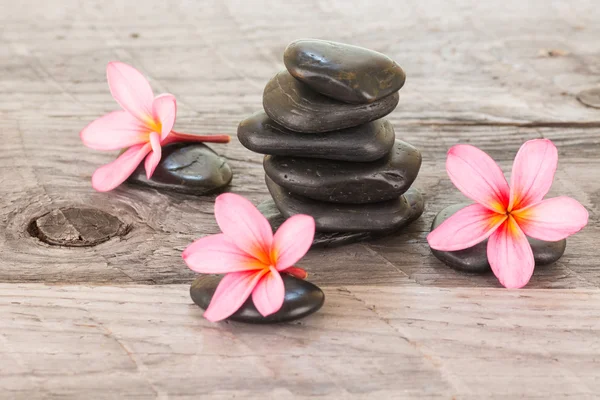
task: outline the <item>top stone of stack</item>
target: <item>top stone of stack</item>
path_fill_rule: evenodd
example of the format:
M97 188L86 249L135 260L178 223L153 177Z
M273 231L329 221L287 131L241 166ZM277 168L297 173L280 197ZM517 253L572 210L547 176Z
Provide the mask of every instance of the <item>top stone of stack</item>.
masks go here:
M302 133L318 133L334 131L362 125L383 117L393 111L399 100L398 91L406 81L404 71L390 58L380 53L363 48L340 43L309 39L303 39L292 43L285 49L284 60L287 70L280 72L266 85L263 97L263 107L270 119L289 130Z
M405 82L406 77L404 72L398 64L385 55L365 48L334 42L310 39L303 39L290 43L284 53L284 63L290 74L316 91L324 95L347 103L362 104L375 102L396 92L401 89Z

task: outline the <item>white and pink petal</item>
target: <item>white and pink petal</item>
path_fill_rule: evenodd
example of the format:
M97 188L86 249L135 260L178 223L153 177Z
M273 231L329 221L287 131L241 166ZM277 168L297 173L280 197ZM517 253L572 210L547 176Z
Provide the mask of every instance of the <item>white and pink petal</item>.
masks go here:
M145 164L145 168L147 180L151 178L162 157L162 151L159 134L155 132L151 132L149 136L150 142L152 149L151 153L146 157Z
M526 142L522 145L515 158L512 170L509 210L516 210L523 208L541 201L548 192L552 184L558 161L558 152L552 141L545 139L534 139Z
M315 222L313 217L306 215L299 214L291 217L282 224L274 235L273 246L273 254L276 259L276 266L277 270L281 271L292 266L303 257L307 253L311 246L314 238L315 230Z
M549 241L556 241L561 240L579 231L586 226L589 218L588 211L577 200L564 196L547 199L523 209L513 212L516 221L526 235L540 240Z
M102 192L109 191L115 188L125 181L133 172L151 150L150 142L133 146L128 149L115 160L97 169L92 176L92 185L95 190Z
M267 220L256 208L250 201L241 196L231 193L226 193L218 196L215 201L215 217L222 232L239 248L248 254L253 256L268 265L272 264L271 255L271 248L273 240L273 235L271 227Z
M215 322L223 320L229 317L239 309L250 296L258 283L267 270L262 270L258 271L247 271L235 272L225 275L218 285L209 305L204 313L204 317L210 321Z
M139 144L147 142L149 132L145 126L141 122L126 111L113 111L95 120L85 127L80 133L80 137L85 146L97 150L118 150Z
M458 211L446 220L430 233L428 234L427 239L431 248L442 251L453 251L462 250L473 246L487 239L508 217L504 214L500 214L493 211L480 204L472 204Z
M186 248L182 254L183 259L190 269L198 273L215 274L264 269L265 265L239 248L223 234L216 234L201 238L195 241Z
M487 254L489 262L493 272L503 286L507 288L520 288L526 285L529 281L533 273L535 264L533 253L527 238L511 215L490 237L487 246Z
M285 295L285 289L283 281L278 271L271 266L269 270L262 278L256 286L252 294L253 303L261 315L265 317L279 311L283 304Z
M504 213L509 202L510 190L507 182L500 168L490 156L476 147L469 145L455 145L449 149L446 164L447 173L454 184L464 195L478 203L483 205L493 211Z
M159 121L161 129L158 133L161 134L161 141L167 137L173 128L175 123L177 109L176 100L174 96L170 94L161 94L154 99L153 104L153 116L155 121Z
M110 62L107 67L107 78L109 87L114 99L120 104L123 109L129 112L141 122L145 124L150 124L153 120L153 107L154 95L151 87L148 81L141 72L129 65L121 62Z

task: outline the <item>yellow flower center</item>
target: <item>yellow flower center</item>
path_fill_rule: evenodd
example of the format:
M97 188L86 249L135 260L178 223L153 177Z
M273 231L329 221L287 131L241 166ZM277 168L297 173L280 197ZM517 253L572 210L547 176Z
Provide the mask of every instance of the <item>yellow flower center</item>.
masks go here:
M156 120L150 116L147 116L146 120L144 121L146 126L149 130L150 131L148 134L149 136L151 132L155 132L161 134L162 130L162 124L160 120Z

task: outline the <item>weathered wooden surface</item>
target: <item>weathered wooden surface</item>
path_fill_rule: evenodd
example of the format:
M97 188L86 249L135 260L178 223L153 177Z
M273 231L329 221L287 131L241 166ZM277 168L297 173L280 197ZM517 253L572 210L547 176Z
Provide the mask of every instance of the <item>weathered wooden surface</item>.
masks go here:
M600 9L595 1L457 1L353 2L329 0L300 2L206 1L18 1L0 0L0 45L0 313L0 398L94 397L184 398L204 394L217 398L306 396L411 398L558 397L585 398L600 394L598 327L600 274L596 248L600 238L600 109L586 106L576 99L580 91L600 87ZM312 281L328 288L326 305L318 314L302 322L268 329L231 324L209 325L188 298L186 285L150 286L157 284L189 284L194 276L181 261L180 253L194 238L218 232L212 213L213 196L198 198L124 186L110 193L94 193L89 182L93 170L116 155L85 149L77 134L91 120L117 107L106 86L105 65L113 59L128 62L145 72L156 91L175 93L179 104L177 129L201 134L234 133L238 122L261 107L262 87L283 66L282 53L288 42L303 36L349 42L382 51L398 61L408 75L398 108L389 116L399 137L422 149L423 165L415 186L424 193L428 205L422 218L396 237L334 249L314 250L300 264L310 272ZM450 270L431 255L424 239L434 215L449 204L465 201L444 172L445 152L454 143L471 143L489 152L509 174L513 156L525 139L548 137L558 145L560 164L551 195L564 194L580 200L590 211L589 227L568 240L566 255L556 264L537 269L526 291L502 291L493 276L468 275ZM94 247L59 247L42 242L29 233L30 222L57 208L96 208L119 218L127 229ZM229 159L235 174L231 190L258 202L267 198L260 156L244 149L234 137L231 144L211 146Z
M235 323L212 324L201 317L201 312L189 299L187 285L108 287L66 286L46 286L39 284L1 284L0 389L3 398L183 398L304 398L309 397L382 399L401 398L480 399L495 396L503 398L592 398L600 392L597 366L600 355L600 324L597 305L600 301L599 289L506 291L499 289L462 289L422 288L408 282L393 286L341 286L325 289L327 300L322 311L296 323L268 326L252 326Z

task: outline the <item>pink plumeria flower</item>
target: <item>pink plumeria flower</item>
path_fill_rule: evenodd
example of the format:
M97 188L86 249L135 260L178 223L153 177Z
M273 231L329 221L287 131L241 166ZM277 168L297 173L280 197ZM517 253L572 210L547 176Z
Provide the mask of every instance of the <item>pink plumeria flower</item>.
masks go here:
M545 241L559 241L579 231L588 223L588 212L580 203L569 197L560 197L543 200L552 184L558 161L557 149L551 141L546 139L538 139L525 142L516 155L513 165L510 188L500 168L486 153L470 145L456 145L449 149L446 165L447 173L454 184L464 195L476 202L453 215L428 235L427 239L432 249L444 251L456 251L471 247L489 238L487 246L487 257L493 272L503 286L510 288L521 288L529 282L534 270L534 256L526 236Z
M81 131L80 136L85 146L98 150L117 150L127 148L116 160L97 169L92 177L92 186L99 191L110 191L125 181L145 158L146 177L150 179L161 158L161 148L169 143L178 142L204 142L227 143L231 139L226 135L202 136L178 133L172 130L175 122L177 105L175 97L170 94L162 94L155 97L148 81L140 72L131 66L120 62L110 62L107 67L107 79L112 96L123 109L112 112L94 121Z
M203 316L213 322L225 319L235 313L251 295L254 305L261 315L268 316L278 311L283 304L285 292L284 286L280 273L284 272L303 279L308 275L304 270L293 265L308 252L313 240L315 231L315 223L313 218L307 215L295 215L284 222L274 235L268 221L250 201L236 194L226 193L217 197L215 203L215 218L223 233L204 237L194 242L186 248L182 255L189 268L196 272L208 274L226 274L219 284L208 307Z

